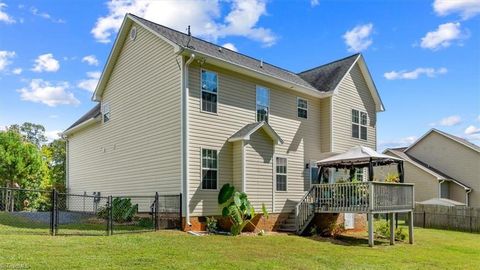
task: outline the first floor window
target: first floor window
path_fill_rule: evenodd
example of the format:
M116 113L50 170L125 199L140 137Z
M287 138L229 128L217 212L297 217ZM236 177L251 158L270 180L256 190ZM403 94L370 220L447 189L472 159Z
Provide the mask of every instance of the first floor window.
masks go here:
M202 149L202 189L210 189L217 190L218 172L218 165L217 150L207 149Z
M306 99L298 98L297 99L297 115L299 118L303 118L307 119L308 117L308 102Z
M352 112L352 137L357 138L364 139L362 140L367 140L367 123L368 121L366 112L362 112L358 110L353 109Z
M287 159L285 158L280 157L276 157L276 190L279 191L287 191Z
M256 91L256 118L257 122L259 122L264 121L268 123L269 115L270 96L270 92L268 88L257 86Z
M102 116L104 124L105 123L109 121L110 119L110 107L108 103L102 103L101 108Z
M208 112L217 113L217 105L218 83L218 78L217 73L205 70L201 70L201 103L202 111Z

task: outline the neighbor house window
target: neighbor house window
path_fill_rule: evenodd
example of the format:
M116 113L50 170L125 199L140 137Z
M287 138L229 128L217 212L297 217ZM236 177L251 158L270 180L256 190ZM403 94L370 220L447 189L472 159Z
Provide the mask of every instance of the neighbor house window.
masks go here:
M101 109L102 117L104 123L108 122L110 119L110 108L109 103L102 103Z
M308 102L306 99L298 98L297 99L297 115L299 118L303 118L307 119L308 117Z
M367 113L352 109L352 137L357 138L364 139L362 140L367 140Z
M208 112L217 113L217 104L218 82L218 78L217 73L205 70L201 70L201 105L202 111Z
M279 191L287 191L287 159L285 158L280 157L276 157L276 190Z
M257 122L263 121L268 122L269 116L270 96L270 92L268 88L257 86L256 91L256 118Z
M207 149L202 149L202 189L210 189L215 190L217 189L218 173L218 167L217 150Z

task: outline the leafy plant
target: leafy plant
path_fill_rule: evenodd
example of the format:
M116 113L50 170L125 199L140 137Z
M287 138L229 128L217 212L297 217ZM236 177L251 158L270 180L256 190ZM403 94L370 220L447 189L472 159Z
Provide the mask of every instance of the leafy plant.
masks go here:
M142 217L144 218L139 218L138 221L138 226L145 228L152 228L154 225L154 223L152 219L147 217Z
M262 203L262 210L263 218L264 228L266 228L266 220L270 219L269 218L269 214L266 207L264 203ZM257 234L261 236L265 235L265 230L263 229Z
M138 212L138 204L132 204L130 198L122 198L116 197L112 202L112 212L113 220L120 223L127 222L131 222L133 218ZM97 217L107 219L108 217L108 210L105 206L97 212Z
M390 238L390 227L387 221L380 221L376 223L375 230L375 235L382 238ZM400 227L395 229L395 238L396 240L400 240L402 241L406 239L407 235L407 233L402 229L404 228Z
M385 182L392 183L398 183L400 180L398 173L388 173L385 178Z
M217 232L218 228L218 220L213 217L207 217L206 220L206 228L208 233L213 233Z
M253 224L251 225L255 226L251 221L255 218L256 214L254 209L251 204L246 193L242 192L236 192L234 186L227 183L221 189L218 196L218 202L221 207L223 207L222 212L222 216L228 217L232 223L231 230L231 234L235 236L240 234L248 223Z

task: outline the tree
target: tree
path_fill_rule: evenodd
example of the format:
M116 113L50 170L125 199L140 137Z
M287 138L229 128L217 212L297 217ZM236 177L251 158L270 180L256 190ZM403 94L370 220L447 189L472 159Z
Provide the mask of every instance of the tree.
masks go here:
M0 131L0 185L13 187L15 183L24 189L25 187L36 188L40 184L40 180L45 177L46 169L45 164L40 151L35 145L27 141L25 141L19 133L13 130Z
M39 148L44 144L47 142L47 138L45 134L45 128L43 125L31 123L30 122L26 122L21 125L22 126L17 125L13 125L8 129L15 130L25 136L26 140L27 140L35 145Z
M50 179L50 183L46 183L42 184L43 188L55 188L58 190L65 190L65 184L66 174L65 170L66 162L66 143L64 139L57 139L52 142L48 144L42 146L42 154L47 162L49 171Z

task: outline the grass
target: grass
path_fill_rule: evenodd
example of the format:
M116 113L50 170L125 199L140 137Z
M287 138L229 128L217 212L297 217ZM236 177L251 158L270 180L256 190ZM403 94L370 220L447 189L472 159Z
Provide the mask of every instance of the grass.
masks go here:
M360 233L345 235L336 240L316 237L300 237L292 235L277 234L264 236L242 236L238 237L220 236L194 236L178 231L164 231L133 234L122 234L111 236L60 236L52 237L48 235L48 226L37 224L24 220L12 219L0 214L0 269L8 268L49 269L150 269L154 268L177 269L387 269L478 269L480 261L480 235L460 232L415 228L416 244L400 243L392 247L384 240L378 240L375 248L369 248L365 233ZM93 229L80 227L62 230L73 233Z

